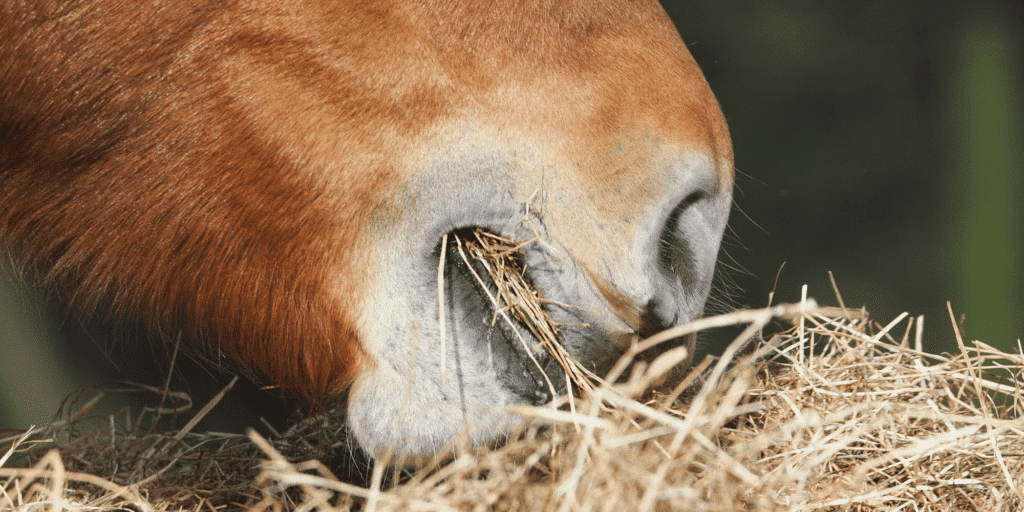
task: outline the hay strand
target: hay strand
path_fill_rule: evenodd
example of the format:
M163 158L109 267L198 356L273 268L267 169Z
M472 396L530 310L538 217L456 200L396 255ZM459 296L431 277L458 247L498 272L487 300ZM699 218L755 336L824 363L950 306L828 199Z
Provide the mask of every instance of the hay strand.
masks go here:
M35 510L340 510L543 510L852 511L1024 511L1024 354L1002 352L980 341L968 341L952 322L959 353L933 356L924 352L923 319L902 315L884 325L870 322L864 310L816 307L810 298L798 303L707 318L636 344L636 350L657 344L660 338L726 325L748 326L718 360L704 359L669 392L638 400L639 390L681 357L670 351L622 384L596 380L582 371L590 387L574 382L583 391L567 409L517 406L516 412L532 419L531 426L490 449L460 449L455 460L435 463L398 480L386 479L383 465L375 466L371 485L343 481L323 462L346 443L334 416L311 417L276 437L199 434L190 430L164 434L140 427L146 422L97 418L82 410L46 429L31 429L0 441L0 509ZM518 312L502 294L495 307L510 320L535 327L539 339L550 331L557 349L557 326L544 320L543 309ZM764 340L760 333L772 318L786 318L793 326ZM107 427L80 433L89 419ZM516 250L516 245L499 240L497 252ZM465 258L483 249L463 243ZM68 437L77 434L61 447L51 440ZM523 269L504 263L506 275Z

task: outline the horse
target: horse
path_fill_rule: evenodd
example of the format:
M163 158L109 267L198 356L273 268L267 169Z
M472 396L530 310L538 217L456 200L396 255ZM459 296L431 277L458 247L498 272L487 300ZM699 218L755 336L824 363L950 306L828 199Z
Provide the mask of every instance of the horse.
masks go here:
M692 321L703 313L731 203L734 169L730 136L718 102L668 16L656 1L509 1L153 0L3 1L0 8L0 238L7 272L58 295L83 316L102 308L118 321L139 319L157 339L190 338L197 352L229 357L243 371L269 380L313 405L342 400L348 430L370 455L432 456L470 426L473 444L497 439L525 420L505 406L551 403L562 370L521 325L493 321L496 309L453 241L472 230L527 240L517 255L528 281L540 291L566 352L595 371L605 370L634 340Z

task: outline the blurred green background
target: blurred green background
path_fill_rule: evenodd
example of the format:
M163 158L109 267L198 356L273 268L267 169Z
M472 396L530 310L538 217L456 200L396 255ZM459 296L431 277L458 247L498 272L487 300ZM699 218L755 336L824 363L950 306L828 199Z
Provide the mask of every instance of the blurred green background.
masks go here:
M1022 222L1022 43L1024 39L1024 11L1019 1L941 1L663 2L722 104L732 132L738 171L736 196L711 313L731 307L764 306L778 276L775 301L797 301L803 283L821 303L836 304L827 272L833 271L847 306L864 306L883 324L903 311L925 315L926 350L941 352L956 348L945 303L951 301L958 318L963 315L966 335L1009 350L1022 335L1021 240ZM106 381L105 371L113 366L90 341L68 351L41 342L56 335L82 337L80 323L59 310L43 310L6 281L0 284L0 428L50 421L64 396L81 385ZM161 382L159 370L136 370L153 385ZM136 365L120 363L120 379ZM71 366L71 375L54 369Z
M797 301L803 283L821 303L836 304L827 272L832 270L847 306L864 306L883 324L905 311L925 317L925 348L936 353L956 349L946 302L950 301L968 336L1008 350L1022 334L1022 178L1022 44L1024 40L1024 11L1020 2L993 1L849 2L676 2L664 3L720 101L732 131L738 172L735 204L721 262L730 268L719 282L718 296L733 305L764 306L779 274L776 300Z

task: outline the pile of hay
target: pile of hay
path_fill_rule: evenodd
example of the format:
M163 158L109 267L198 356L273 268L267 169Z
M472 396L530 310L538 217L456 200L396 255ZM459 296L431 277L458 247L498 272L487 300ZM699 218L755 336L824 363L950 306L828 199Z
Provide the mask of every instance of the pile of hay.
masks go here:
M869 322L865 311L816 307L811 299L798 304L738 312L697 321L662 337L726 325L749 325L719 360L706 359L672 389L651 393L646 389L681 356L672 350L613 385L593 381L581 390L572 408L520 408L535 424L495 449L462 448L454 460L440 461L413 472L374 466L368 486L341 481L323 462L350 448L339 426L328 417L311 418L270 439L183 431L164 433L147 430L141 421L109 421L109 427L78 435L80 417L0 441L0 510L282 510L536 510L878 511L1024 511L1024 355L1003 353L980 342L965 343L954 323L959 355L939 356L922 353L922 320L903 315L884 326ZM787 319L793 326L764 340L760 332L774 318ZM50 440L70 435L76 435L57 449Z

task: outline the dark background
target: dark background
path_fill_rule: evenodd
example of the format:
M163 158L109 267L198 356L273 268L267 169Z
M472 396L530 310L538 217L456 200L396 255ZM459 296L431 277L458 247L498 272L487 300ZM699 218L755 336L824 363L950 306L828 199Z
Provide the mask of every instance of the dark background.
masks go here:
M936 352L956 350L946 302L950 301L969 336L1008 350L1022 334L1021 244L1022 154L1022 3L996 1L846 2L663 2L719 100L729 123L736 153L737 189L720 268L724 269L715 294L728 305L764 307L774 286L777 301L798 301L803 283L820 303L837 304L827 271L833 271L846 306L864 307L883 325L902 312L925 316L925 349Z
M859 1L736 2L708 1L664 3L719 99L731 128L738 170L735 202L710 312L767 305L769 291L776 289L775 301L798 301L803 283L821 303L836 304L827 272L833 270L846 306L865 307L883 324L905 311L925 315L925 344L931 352L955 350L946 301L951 301L958 318L963 314L967 335L1008 350L1022 334L1021 246L1022 152L1022 52L1024 11L1020 2L992 1L863 2ZM0 283L0 427L48 422L65 395L82 385L108 381L107 370L115 366L96 351L66 352L50 348L41 341L56 335L82 337L81 323L60 311L42 309L5 280ZM729 337L721 333L704 337L708 350ZM214 372L190 384L216 388ZM149 384L161 383L159 370L149 370L147 378ZM120 363L119 379L135 365ZM97 339L83 350L108 343ZM54 370L71 367L70 374Z

